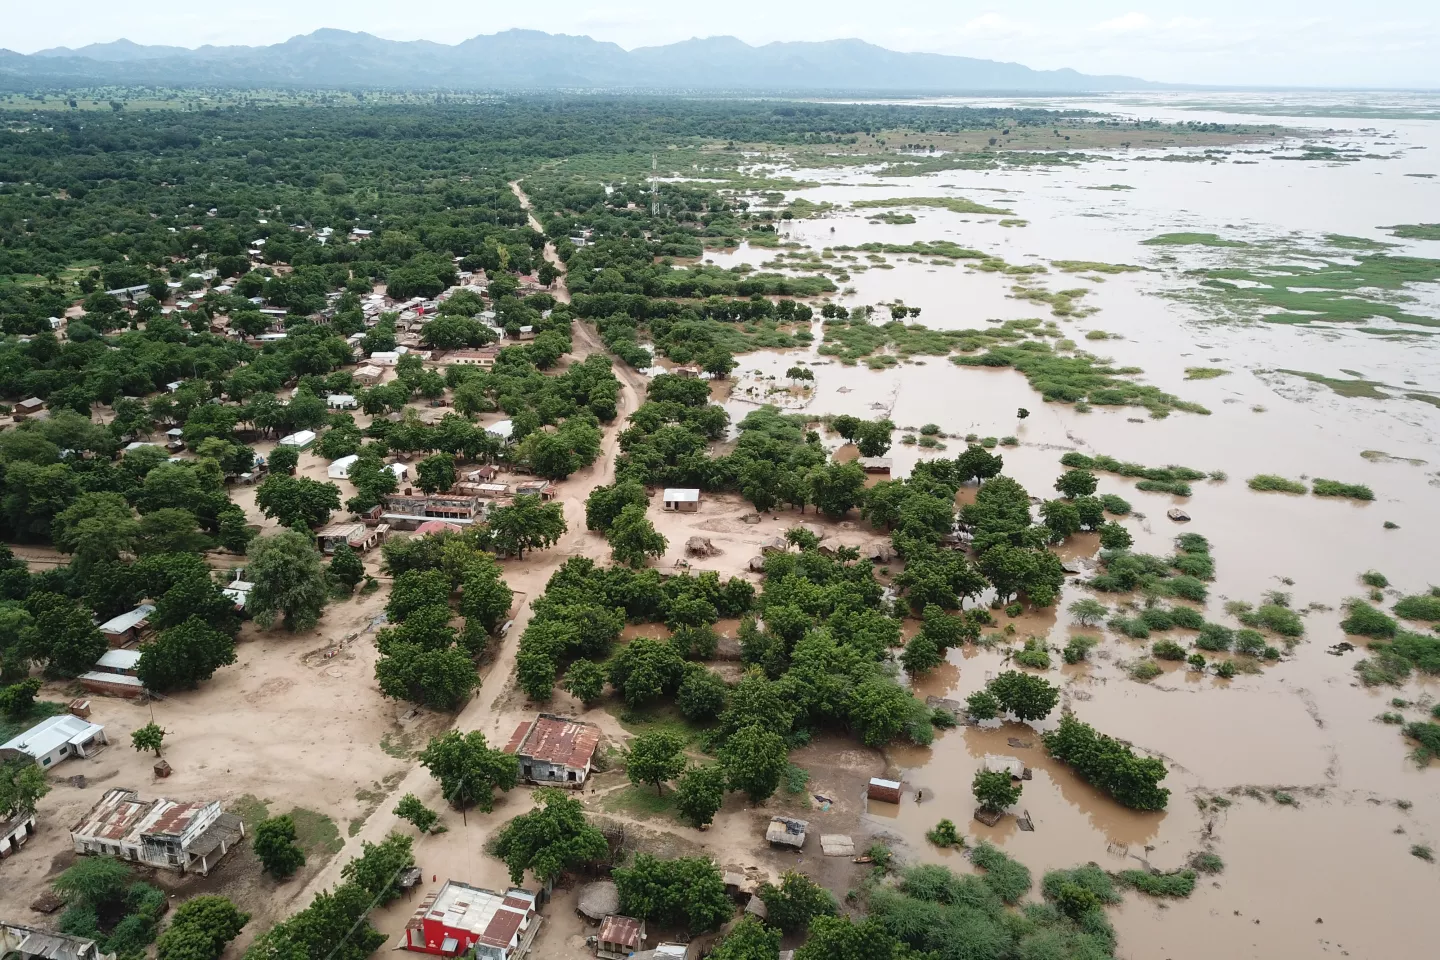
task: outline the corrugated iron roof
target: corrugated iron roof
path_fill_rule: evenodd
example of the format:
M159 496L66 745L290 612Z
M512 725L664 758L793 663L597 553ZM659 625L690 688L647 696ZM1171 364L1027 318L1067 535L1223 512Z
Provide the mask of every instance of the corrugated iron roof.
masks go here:
M507 751L537 760L579 769L589 764L600 738L599 728L592 725L549 715L541 714L524 734L518 727L510 742L514 747L507 745Z
M598 936L599 941L603 943L634 947L639 945L642 924L640 920L624 916L612 915L606 917L601 925Z

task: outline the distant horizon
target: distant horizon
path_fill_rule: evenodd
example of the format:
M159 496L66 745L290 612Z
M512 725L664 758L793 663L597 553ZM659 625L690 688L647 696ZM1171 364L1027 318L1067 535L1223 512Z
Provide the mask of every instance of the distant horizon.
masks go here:
M575 0L554 0L541 11L462 3L458 0L410 0L402 9L381 0L251 0L243 20L216 19L208 10L136 8L106 0L77 0L62 23L44 8L28 7L7 13L4 47L24 55L126 40L137 45L181 48L270 46L323 29L360 32L394 42L426 41L451 46L470 37L521 29L588 38L631 52L698 39L734 37L756 48L778 43L857 39L894 52L935 54L1019 64L1040 71L1071 69L1088 75L1136 77L1159 83L1242 89L1440 90L1440 13L1418 0L1390 0L1382 16L1357 24L1351 6L1338 0L1269 0L1262 5L1234 0L1149 0L1098 0L1080 7L1057 0L1034 0L1021 12L958 0L891 0L882 10L859 0L795 0L782 6L760 0L733 0L722 9L677 8L647 0L619 0L605 7Z

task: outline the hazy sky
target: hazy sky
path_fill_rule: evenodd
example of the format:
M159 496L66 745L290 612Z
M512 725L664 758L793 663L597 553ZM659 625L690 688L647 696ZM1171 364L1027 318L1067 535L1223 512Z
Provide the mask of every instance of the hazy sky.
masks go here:
M951 0L747 0L705 3L670 0L550 0L526 5L485 0L251 0L222 6L107 0L69 0L60 16L48 4L0 0L0 46L26 53L55 45L77 46L124 37L140 43L181 45L274 43L322 27L362 30L391 39L428 39L447 43L515 27L591 36L629 48L671 42L695 36L733 35L751 43L856 37L896 50L933 52L1021 62L1036 68L1072 67L1087 73L1119 73L1175 83L1440 87L1440 4L1432 0L1387 0L1366 4L1332 0L1044 0L998 5Z

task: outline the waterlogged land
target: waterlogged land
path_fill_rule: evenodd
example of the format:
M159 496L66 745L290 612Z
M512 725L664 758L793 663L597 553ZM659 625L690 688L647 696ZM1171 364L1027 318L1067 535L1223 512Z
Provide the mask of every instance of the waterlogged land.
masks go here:
M885 169L840 173L832 166L767 166L767 171L823 183L770 201L772 209L804 211L778 228L790 265L822 270L841 287L838 304L877 307L871 321L821 320L813 346L739 358L749 386L732 394L730 409L740 417L804 361L816 379L799 393L807 413L889 417L915 440L921 424L938 425L945 457L986 436L1027 489L1046 495L1067 451L1099 459L1100 491L1128 499L1136 550L1167 556L1180 530L1204 533L1217 563L1203 616L1238 631L1263 603L1276 590L1304 628L1293 647L1263 628L1279 660L1239 658L1234 678L1203 677L1150 653L1156 639L1192 645L1195 631L1170 628L1133 640L1126 615L1084 626L1063 608L1081 596L1144 609L1143 595L1092 594L1072 582L1058 610L998 621L1012 650L1028 635L1052 646L1050 671L1076 715L1168 762L1173 800L1166 814L1135 814L1105 799L1046 756L1028 727L941 732L933 747L889 750L888 769L924 794L925 803L870 804L867 821L914 856L963 869L963 859L926 841L925 833L967 801L970 780L985 753L1014 754L1035 770L1021 802L1037 829L960 824L961 832L994 842L1037 871L1093 860L1114 871L1139 866L1175 871L1211 849L1227 864L1182 899L1129 895L1115 917L1122 957L1422 956L1429 936L1421 920L1437 869L1412 851L1440 841L1439 766L1416 763L1396 723L1425 720L1440 690L1433 675L1409 670L1397 686L1367 686L1355 668L1367 640L1342 630L1345 600L1370 593L1358 574L1383 569L1396 584L1377 592L1382 608L1440 578L1429 533L1440 521L1436 347L1428 335L1440 320L1440 248L1414 211L1434 208L1440 130L1431 123L1326 114L1326 137L1183 151L1092 152L1088 159L978 170L936 169L899 183ZM960 701L1008 665L1005 648L965 650L915 684L918 693ZM719 266L787 260L743 246L705 256ZM1099 640L1085 664L1064 666L1057 651L1077 635ZM905 441L891 451L900 474L936 449ZM1260 492L1246 481L1263 474L1284 478L1306 494ZM1099 546L1082 538L1065 552L1083 558ZM1183 528L1164 516L1176 505L1194 519ZM889 307L903 304L920 314L892 319ZM1165 464L1201 465L1176 479ZM1023 231L1001 227L1011 217L1027 221ZM1217 122L1251 119L1209 110ZM1107 392L1120 380L1130 399Z

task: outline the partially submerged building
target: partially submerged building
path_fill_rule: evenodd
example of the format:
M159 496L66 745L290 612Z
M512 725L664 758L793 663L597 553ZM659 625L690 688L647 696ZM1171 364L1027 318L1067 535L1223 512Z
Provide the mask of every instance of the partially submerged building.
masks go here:
M542 713L535 720L519 724L504 751L513 754L520 760L522 779L536 783L578 787L584 783L592 769L593 756L600 740L599 728L591 724Z
M807 821L791 818L776 816L771 819L766 829L766 840L772 845L792 848L797 850L803 848L809 825Z
M440 889L424 899L406 926L403 944L404 949L446 957L457 957L473 949L475 960L518 960L526 954L543 920L538 914L536 894L514 887L502 894L449 879Z
M358 553L363 553L373 548L382 541L389 528L388 524L380 524L373 528L359 522L341 522L331 524L317 532L316 536L324 554L329 555L334 553L336 548L343 543Z
M107 791L101 799L70 832L76 853L104 855L182 873L194 871L204 877L246 833L239 816L222 811L219 801L178 802L166 799L141 800L135 791L120 788Z

